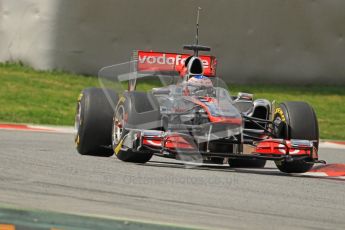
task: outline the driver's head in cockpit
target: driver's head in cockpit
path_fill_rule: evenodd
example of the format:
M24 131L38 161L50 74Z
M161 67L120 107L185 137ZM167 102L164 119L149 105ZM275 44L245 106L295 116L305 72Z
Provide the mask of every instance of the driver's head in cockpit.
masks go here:
M197 87L203 87L207 88L209 87L213 87L212 81L206 76L202 75L194 75L196 76L192 76L187 80L187 84L190 85Z
M187 86L185 93L185 94L190 95L194 94L194 92L199 92L198 94L206 89L209 89L206 91L210 91L213 87L212 81L206 76L203 75L204 71L204 67L203 66L202 61L199 57L191 56L186 59L183 70L180 72L184 82L185 86Z
M193 75L195 76L190 76L188 80L182 83L184 95L189 96L214 96L214 89L212 81L206 76L202 75Z

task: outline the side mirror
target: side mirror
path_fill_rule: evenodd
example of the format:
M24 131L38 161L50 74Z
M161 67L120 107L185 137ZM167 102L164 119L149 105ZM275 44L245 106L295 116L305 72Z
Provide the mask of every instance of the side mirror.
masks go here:
M242 100L249 101L253 101L254 95L252 94L247 93L239 92L236 100Z
M253 106L253 94L246 93L240 92L239 92L237 97L233 102L234 105L238 110L247 115L253 112L254 107Z

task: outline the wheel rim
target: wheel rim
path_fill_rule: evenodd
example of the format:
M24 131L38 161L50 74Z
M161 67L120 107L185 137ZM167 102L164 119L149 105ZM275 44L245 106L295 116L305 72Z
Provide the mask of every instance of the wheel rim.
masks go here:
M122 136L124 124L124 108L121 104L121 106L119 106L117 110L114 118L113 127L112 140L114 148L120 141Z

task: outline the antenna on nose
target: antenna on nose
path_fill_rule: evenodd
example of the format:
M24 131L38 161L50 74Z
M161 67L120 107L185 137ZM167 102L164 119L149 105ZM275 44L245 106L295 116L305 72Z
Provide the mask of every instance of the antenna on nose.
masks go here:
M196 38L195 44L198 45L199 43L199 22L200 14L200 10L202 10L201 6L200 8L199 6L197 9L197 13L196 28L196 35L195 40Z
M193 45L185 45L182 47L186 50L193 50L194 52L194 56L198 57L199 53L199 51L210 51L211 49L210 47L204 46L199 45L199 27L200 11L203 9L200 7L198 7L197 10L196 28L195 44Z

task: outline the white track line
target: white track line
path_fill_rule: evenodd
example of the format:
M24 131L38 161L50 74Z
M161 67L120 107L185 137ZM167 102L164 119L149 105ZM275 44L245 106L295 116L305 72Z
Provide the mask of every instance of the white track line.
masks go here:
M34 128L45 130L52 132L61 133L68 133L72 134L76 133L76 131L74 127L70 126L49 126L33 125L28 125L29 128Z

